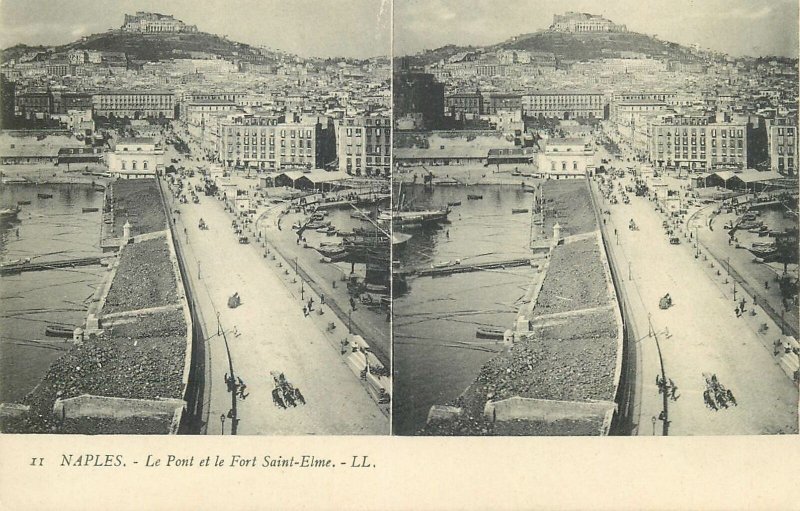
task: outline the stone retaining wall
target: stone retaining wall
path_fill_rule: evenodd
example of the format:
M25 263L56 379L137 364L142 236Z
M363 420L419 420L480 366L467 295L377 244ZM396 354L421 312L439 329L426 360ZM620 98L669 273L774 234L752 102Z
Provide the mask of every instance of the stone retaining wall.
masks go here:
M616 403L609 401L588 401L584 402L548 400L542 399L523 398L518 396L499 401L487 402L484 409L484 415L488 418L499 421L507 421L517 419L535 421L553 422L565 419L579 420L590 418L602 419L604 426L599 433L606 436L610 425L610 418L616 410Z
M76 397L65 399L57 399L53 408L53 414L63 420L66 419L84 417L122 419L132 417L153 417L170 418L171 422L170 429L170 434L176 434L185 403L182 399L159 399L151 400L109 397L84 394Z

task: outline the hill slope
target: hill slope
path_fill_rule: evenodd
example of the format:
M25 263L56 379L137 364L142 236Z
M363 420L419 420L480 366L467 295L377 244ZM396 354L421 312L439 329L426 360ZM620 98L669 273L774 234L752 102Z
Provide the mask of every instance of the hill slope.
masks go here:
M57 54L75 49L123 52L132 60L154 61L189 57L191 52L203 52L226 58L237 57L245 59L263 59L267 61L277 61L277 53L264 54L261 50L250 45L229 40L216 35L202 32L188 33L169 33L147 34L132 33L114 30L99 34L95 34L81 40L52 48ZM44 46L31 47L24 45L17 45L2 51L2 61L10 60L30 51L46 51Z
M682 60L692 60L696 59L688 48L678 44L659 40L647 35L634 32L610 33L566 33L550 31L542 31L534 33L522 35L495 45L485 47L486 52L504 49L512 49L554 53L558 61L571 61L601 58L618 57L624 52L636 52L652 57L658 57ZM423 53L406 57L411 66L422 66L434 63L447 58L460 52L481 50L479 47L448 45L434 50L428 50Z

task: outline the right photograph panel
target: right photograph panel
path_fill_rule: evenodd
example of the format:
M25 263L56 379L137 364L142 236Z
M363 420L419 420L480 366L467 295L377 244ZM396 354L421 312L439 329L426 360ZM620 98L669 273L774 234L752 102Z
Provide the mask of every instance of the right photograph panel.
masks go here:
M395 435L745 435L797 434L800 355L798 339L798 189L797 172L798 8L796 2L736 1L691 2L441 1L394 0L393 130L393 431Z

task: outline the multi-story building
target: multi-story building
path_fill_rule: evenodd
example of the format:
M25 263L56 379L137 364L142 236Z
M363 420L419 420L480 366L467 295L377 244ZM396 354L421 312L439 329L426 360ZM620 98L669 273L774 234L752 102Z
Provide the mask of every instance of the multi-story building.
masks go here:
M594 161L594 149L591 143L582 138L552 138L545 140L543 149L537 154L537 160L539 172L549 177L562 178L573 178L585 176Z
M271 114L248 114L242 113L220 118L217 134L219 141L217 158L227 167L243 167L269 170L322 168L328 161L328 155L324 154L321 141L323 129L320 123L290 123L282 122L284 117Z
M565 119L582 118L591 118L602 119L604 115L604 107L603 96L600 92L562 91L554 91L550 92L530 92L522 96L522 108L524 116Z
M126 14L122 30L129 32L149 33L192 32L196 32L198 28L194 25L187 25L182 21L177 19L170 15L140 11L134 15Z
M483 110L482 103L482 96L479 91L473 93L467 92L455 93L449 94L445 96L445 114L458 118L469 117L469 116L476 117L480 115Z
M382 115L372 115L374 116L350 117L343 119L338 127L337 140L337 155L340 170L352 175L383 176L387 178L390 174L390 161L391 153L390 146L391 130L389 117Z
M197 104L204 102L225 102L237 104L249 95L245 92L223 91L208 91L200 92L197 91L184 93L181 97L179 103L179 119L186 121L186 110L188 105Z
M562 15L554 15L553 22L550 28L552 31L577 33L582 32L626 32L627 29L625 25L616 24L601 16L587 13L567 12Z
M45 68L48 75L62 77L71 74L71 67L69 61L57 61L48 61Z
M122 138L117 140L114 151L108 153L108 159L109 171L113 177L124 179L150 178L155 176L157 171L162 171L164 166L164 152L154 138L144 137L135 137L133 138Z
M134 119L153 117L157 118L161 117L169 119L174 118L175 110L175 96L173 92L157 91L105 91L95 93L93 97L95 116L108 117L114 116L118 118L127 117Z
M522 106L522 99L521 95L517 93L495 92L483 93L482 100L482 114L490 115L495 114L500 110L510 111L517 110L521 110Z
M798 143L798 124L796 119L790 118L778 118L768 122L768 130L767 132L770 163L770 168L783 174L796 175L798 170L797 165Z
M667 114L652 123L650 127L650 161L658 167L670 167L687 169L691 171L708 171L718 167L747 167L747 123L738 121L732 121L722 115L712 116L701 114Z
M22 117L27 119L40 118L48 118L50 114L53 110L52 105L52 96L49 92L43 91L38 92L33 91L16 94L14 98L14 110L15 116Z

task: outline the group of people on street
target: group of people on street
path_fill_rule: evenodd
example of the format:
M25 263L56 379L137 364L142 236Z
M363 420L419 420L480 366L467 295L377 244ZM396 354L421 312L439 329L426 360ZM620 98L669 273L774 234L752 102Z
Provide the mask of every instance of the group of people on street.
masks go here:
M239 397L244 400L249 396L249 392L245 393L247 386L240 377L235 378L231 375L230 377L226 371L224 378L228 391L233 393Z

